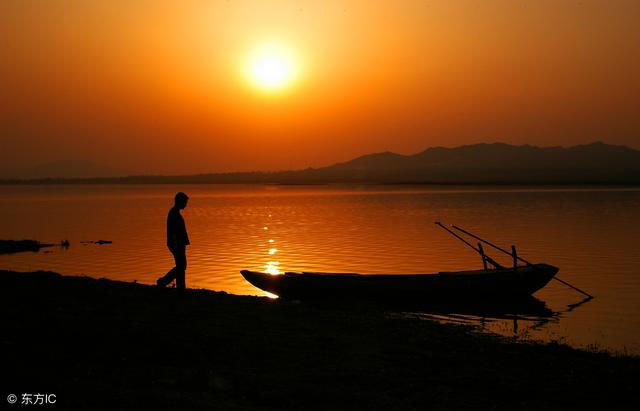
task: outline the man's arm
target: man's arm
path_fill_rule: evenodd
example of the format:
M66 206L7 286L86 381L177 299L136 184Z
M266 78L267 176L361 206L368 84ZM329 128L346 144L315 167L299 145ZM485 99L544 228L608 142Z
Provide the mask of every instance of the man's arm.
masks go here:
M183 242L183 243L185 246L190 244L190 241L187 233L186 226L184 219L181 219L182 238Z

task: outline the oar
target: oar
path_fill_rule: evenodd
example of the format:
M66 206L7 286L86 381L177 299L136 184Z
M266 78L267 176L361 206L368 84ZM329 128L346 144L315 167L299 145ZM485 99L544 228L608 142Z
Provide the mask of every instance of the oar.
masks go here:
M435 224L439 226L460 240L475 251L479 253L482 257L496 268L501 268L503 267L488 256L483 253L480 248L477 248L473 245L457 234L446 227L440 222L435 222Z
M533 264L517 255L514 255L506 250L496 245L473 234L455 225L450 225L455 229L460 231L488 245L504 253L516 258L524 263L537 269L540 269ZM583 294L590 298L594 298L593 296L561 279L556 276L552 277L552 278Z

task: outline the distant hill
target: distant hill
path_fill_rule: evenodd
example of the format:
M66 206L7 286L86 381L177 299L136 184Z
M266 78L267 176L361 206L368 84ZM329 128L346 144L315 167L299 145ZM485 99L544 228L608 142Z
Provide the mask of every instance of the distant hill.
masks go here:
M556 147L515 146L501 143L467 145L454 148L434 147L413 155L403 155L389 152L368 154L349 161L322 168L275 172L248 172L169 176L133 176L116 178L52 179L31 180L30 183L210 183L270 183L293 184L342 183L377 183L474 184L640 184L640 151L624 146L610 145L600 142L566 148ZM17 183L18 181L5 180L1 183Z
M52 162L44 163L28 169L20 171L18 174L22 179L35 179L58 178L70 179L77 178L91 178L110 177L122 175L113 169L90 161L78 160L62 160Z
M480 183L581 183L640 182L640 151L623 146L615 146L597 142L592 144L575 146L570 148L556 147L515 146L501 143L468 145L455 148L434 147L410 156L403 156L393 153L380 153L363 156L350 161L318 170L323 175L338 179L385 182Z

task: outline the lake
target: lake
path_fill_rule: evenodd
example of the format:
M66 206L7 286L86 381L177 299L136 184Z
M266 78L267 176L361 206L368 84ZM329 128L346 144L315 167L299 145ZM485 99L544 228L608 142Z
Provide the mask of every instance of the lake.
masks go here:
M72 246L45 248L40 251L0 256L0 268L23 271L44 269L71 275L84 275L151 284L173 266L173 259L166 248L165 229L166 216L176 191L186 191L191 199L184 213L192 245L188 249L187 286L250 295L266 295L245 281L238 272L245 268L272 272L309 271L385 273L425 273L482 268L480 257L436 225L434 221L459 225L506 248L516 244L519 255L533 262L545 262L560 267L558 277L596 296L582 305L583 295L555 281L534 295L555 313L547 318L524 315L515 318L457 313L412 312L406 315L472 324L483 329L522 339L557 340L584 347L592 346L640 355L640 188L407 186L369 186L183 185L66 185L62 186L0 186L0 239L30 239L55 243L68 239ZM86 241L111 240L113 244L97 245ZM510 257L490 253L506 265Z

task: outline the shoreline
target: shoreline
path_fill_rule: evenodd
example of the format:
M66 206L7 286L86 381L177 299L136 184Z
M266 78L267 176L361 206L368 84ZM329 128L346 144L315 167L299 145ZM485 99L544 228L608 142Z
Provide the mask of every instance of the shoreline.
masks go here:
M612 408L634 403L640 384L640 361L638 357L582 350L555 343L523 342L476 332L470 327L420 319L391 317L383 309L361 304L292 303L260 297L240 296L207 290L190 289L181 297L172 289L159 289L154 286L87 277L72 277L50 272L25 272L1 271L0 306L5 315L2 360L7 392L54 392L63 408L122 409L142 408L163 409L308 409L390 408L395 409L561 409L598 406Z

